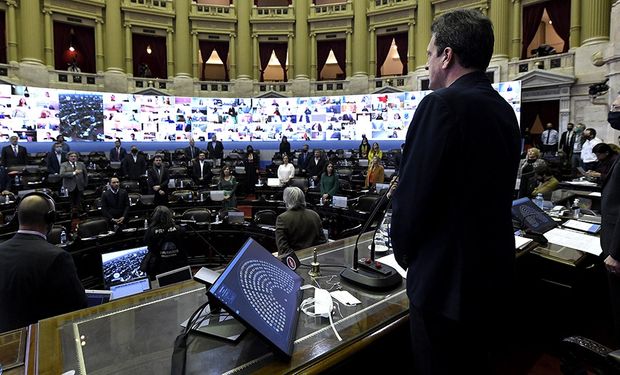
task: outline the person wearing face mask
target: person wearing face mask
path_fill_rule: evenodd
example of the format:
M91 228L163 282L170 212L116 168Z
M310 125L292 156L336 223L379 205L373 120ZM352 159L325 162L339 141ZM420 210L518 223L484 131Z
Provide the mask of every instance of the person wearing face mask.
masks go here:
M101 194L101 214L113 225L123 226L127 223L126 219L130 208L130 202L127 191L124 189L120 188L120 181L118 177L111 177L109 181L109 188Z
M60 168L61 164L67 161L67 154L63 150L61 142L56 142L52 152L48 152L45 162L46 162L47 170L49 174L56 174L60 173Z
M535 178L535 169L548 166L546 163L541 157L540 149L532 147L527 151L526 158L521 161L518 172L516 185L519 191L519 197L529 196L531 192L536 186L537 182Z
M570 161L572 170L573 172L576 171L577 167L584 167L581 159L581 155L583 143L583 134L585 127L585 125L581 123L578 123L574 130L575 134L575 137Z
M603 141L596 137L596 130L592 128L586 128L583 133L583 137L585 140L583 143L581 153L581 157L583 164L583 168L587 171L593 170L598 163L598 159L593 151L594 146L595 146Z
M551 172L550 168L546 166L541 166L535 169L535 178L538 182L538 186L532 191L531 196L535 198L538 194L549 195L550 197L550 193L557 189L559 185L559 181L555 178Z
M601 223L600 242L602 248L609 286L614 325L614 338L616 343L620 343L620 223L618 222L620 218L620 168L617 161L611 167L606 177L602 179ZM608 114L608 121L611 127L616 130L620 130L620 95L618 95L610 106L610 110Z
M127 179L132 180L137 180L146 173L147 164L144 156L138 152L138 149L135 145L131 147L131 154L126 155L121 164L121 169L123 174Z

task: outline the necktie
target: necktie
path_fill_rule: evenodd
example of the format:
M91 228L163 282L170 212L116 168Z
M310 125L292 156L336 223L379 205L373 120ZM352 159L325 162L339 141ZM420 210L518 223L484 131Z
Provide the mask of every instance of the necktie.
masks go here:
M549 143L551 131L549 130L547 130L546 144L548 145Z
M203 176L203 172L204 162L201 161L200 164L200 177L202 180Z
M74 171L76 170L76 164L75 163L71 163Z
M194 149L195 148L191 147L191 157L193 160L194 156Z
M14 154L16 157L18 154L18 150L17 146L13 146Z

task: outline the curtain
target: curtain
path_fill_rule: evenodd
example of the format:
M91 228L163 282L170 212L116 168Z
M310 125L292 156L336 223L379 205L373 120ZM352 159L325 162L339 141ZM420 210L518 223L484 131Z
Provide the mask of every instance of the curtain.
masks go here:
M553 27L556 32L564 42L563 50L560 52L567 52L569 49L570 27L570 1L560 0L552 0L544 4L551 21Z
M260 43L259 46L260 71L260 82L264 82L264 72L267 67L271 54L274 49L273 47L273 43Z
M392 35L378 35L376 42L377 47L376 54L376 77L381 77L381 69L389 53L392 41L395 37Z
M343 80L346 75L346 39L338 40L331 41L331 48L333 51L339 66L343 73Z
M229 81L229 72L227 64L227 60L229 51L229 42L222 42L204 41L200 40L199 45L200 51L203 59L201 73L201 80L205 81L205 73L206 63L210 56L214 48L222 61L224 66L225 76L225 81Z
M6 16L5 12L0 12L0 63L8 63L7 54L7 50L6 29Z
M540 25L541 20L544 10L545 6L544 2L540 4L536 4L524 7L523 12L522 50L521 57L523 59L527 58L527 49L529 45L532 41L536 34Z
M320 74L324 67L328 58L330 50L333 51L339 67L343 73L343 80L346 75L346 40L343 39L341 40L317 41L317 79L321 80L320 79Z
M276 43L275 45L274 43L274 48L275 54L279 61L283 71L283 81L287 83L287 68L286 64L287 56L287 51L288 45L285 43Z
M395 40L395 43L397 47L397 51L400 57L400 60L403 66L402 75L407 75L408 71L408 32L404 32L397 34L393 35Z
M321 72L325 65L331 49L331 41L317 41L317 79L320 80Z
M88 73L96 73L96 68L94 28L90 27L54 22L53 28L54 38L54 64L56 70L67 70L70 64L75 61L81 72ZM69 50L70 45L74 46L74 51Z
M167 79L167 64L166 37L152 36L134 33L132 37L133 44L132 48L134 77L140 77L141 64L146 64L150 71L150 77L145 78L154 78ZM151 49L151 54L148 54L146 50L149 45Z

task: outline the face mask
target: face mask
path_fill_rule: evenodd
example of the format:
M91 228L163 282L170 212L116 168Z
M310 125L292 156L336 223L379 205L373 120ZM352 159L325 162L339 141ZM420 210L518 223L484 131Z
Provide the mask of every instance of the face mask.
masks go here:
M579 134L583 132L583 129L581 128L576 128L575 131L575 133Z
M62 148L57 148L55 149L56 153L61 153L62 152Z
M609 112L608 117L608 121L610 125L613 129L620 130L620 112Z
M132 154L137 154L138 151L136 150L131 150Z
M530 164L535 162L536 159L529 159L528 157L527 162L527 163L531 163Z

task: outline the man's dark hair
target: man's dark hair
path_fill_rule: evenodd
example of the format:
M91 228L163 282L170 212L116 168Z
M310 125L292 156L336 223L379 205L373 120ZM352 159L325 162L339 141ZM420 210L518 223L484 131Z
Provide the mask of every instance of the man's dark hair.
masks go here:
M606 143L599 143L593 147L592 152L596 154L602 154L607 153L610 155L616 154L616 152Z
M540 176L552 176L553 174L548 166L544 165L540 165L535 168L535 174L539 175Z
M478 11L469 9L459 9L443 14L432 23L431 30L435 38L435 44L437 48L437 56L441 55L447 47L451 48L458 59L459 64L463 67L476 69L481 71L485 71L489 64L493 52L494 40L493 27L490 20Z
M591 136L596 137L597 132L596 131L594 128L588 128L584 130L589 132Z

